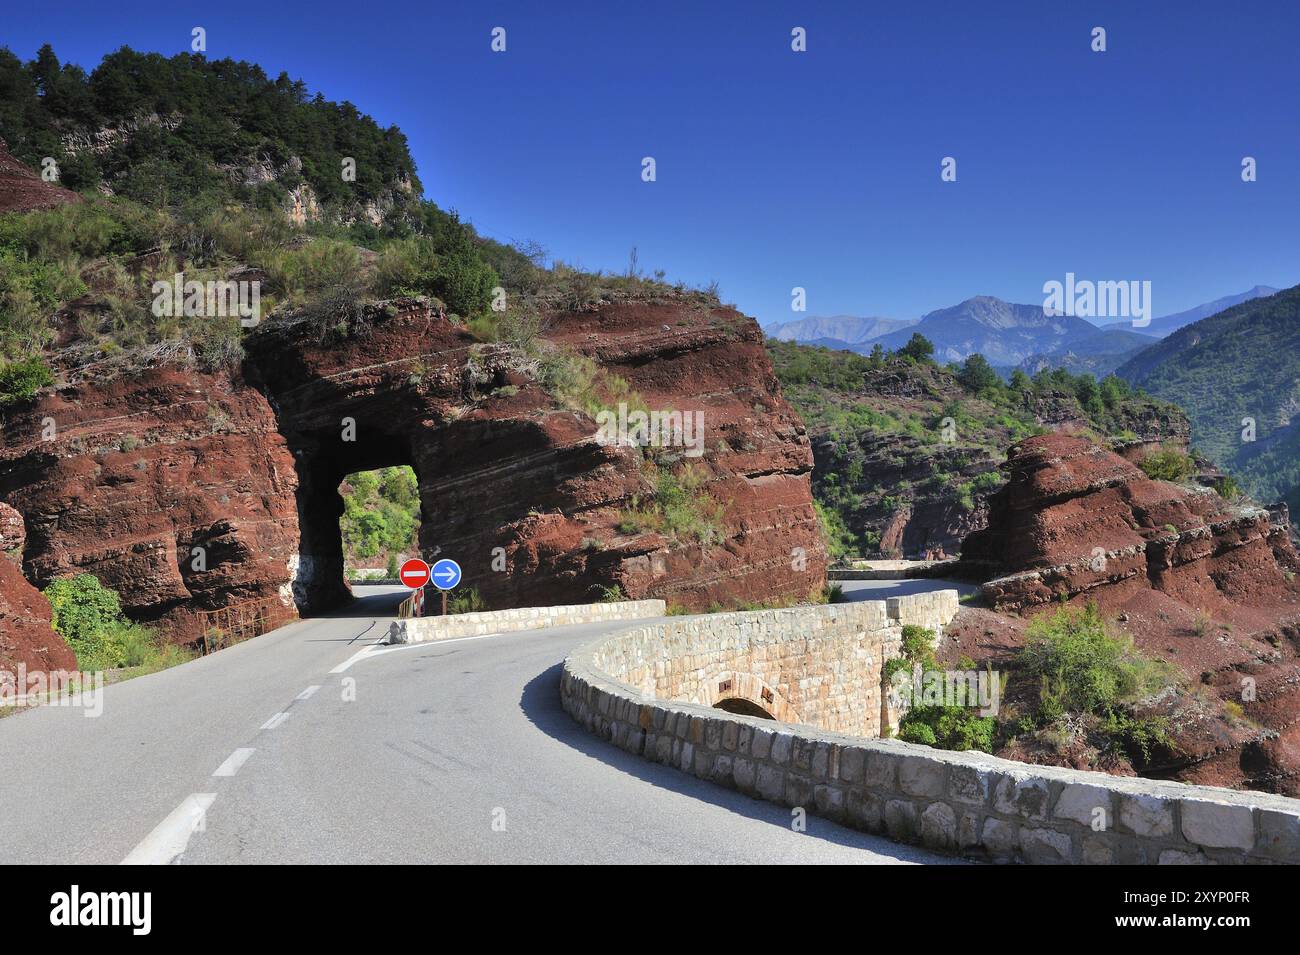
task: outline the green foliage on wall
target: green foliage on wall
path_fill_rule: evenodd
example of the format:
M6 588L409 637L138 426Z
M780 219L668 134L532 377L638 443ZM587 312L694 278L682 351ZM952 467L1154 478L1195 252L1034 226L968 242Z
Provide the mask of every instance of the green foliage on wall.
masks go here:
M344 509L340 524L345 560L349 566L372 565L379 559L393 565L397 554L414 555L418 548L416 537L419 526L420 508L418 485L414 471L409 466L397 466L378 471L358 472L346 477L341 487Z

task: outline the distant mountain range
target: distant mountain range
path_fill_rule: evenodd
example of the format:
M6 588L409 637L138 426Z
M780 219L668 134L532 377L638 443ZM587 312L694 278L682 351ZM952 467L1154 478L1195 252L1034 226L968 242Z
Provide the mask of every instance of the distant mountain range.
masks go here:
M1261 286L1158 319L1139 331L1126 321L1098 327L1078 317L1044 315L1041 305L1017 305L982 295L914 321L846 316L804 319L769 327L771 338L867 354L876 346L895 352L916 332L931 340L939 363L959 361L978 351L1006 377L1016 368L1031 374L1060 366L1075 374L1087 372L1099 378L1112 373L1187 411L1195 447L1240 481L1243 488L1262 503L1285 499L1300 514L1300 285L1283 291Z
M1083 357L1124 355L1156 340L1124 329L1102 329L1076 316L1046 316L1041 305L1012 304L992 296L977 296L954 306L929 313L917 321L853 316L811 317L768 327L769 336L780 340L867 353L877 344L889 352L903 347L915 332L923 335L935 345L935 358L943 363L962 360L978 351L993 365L1007 371L1033 358L1062 354Z
M1245 292L1226 296L1181 312L1154 319L1148 326L1136 330L1146 335L1162 338L1179 329L1247 301L1276 294L1281 290L1268 286L1258 285ZM1120 322L1108 323L1102 327L1111 328L1131 328L1131 321L1127 320Z
M839 315L826 317L813 316L772 325L767 328L768 336L780 341L793 341L805 344L836 342L841 348L858 344L918 323L919 319L900 319Z
M941 362L961 361L978 352L1005 375L1017 368L1032 373L1043 368L1064 367L1075 373L1087 371L1102 378L1168 335L1195 322L1239 304L1275 294L1278 290L1259 285L1245 292L1227 296L1178 313L1157 318L1144 328L1134 328L1129 320L1098 326L1080 317L1045 314L1041 305L1013 304L992 296L977 296L953 306L933 311L916 320L840 315L825 317L813 316L768 326L767 335L776 339L868 354L877 345L890 352L902 348L915 332L923 335L935 345L935 358Z

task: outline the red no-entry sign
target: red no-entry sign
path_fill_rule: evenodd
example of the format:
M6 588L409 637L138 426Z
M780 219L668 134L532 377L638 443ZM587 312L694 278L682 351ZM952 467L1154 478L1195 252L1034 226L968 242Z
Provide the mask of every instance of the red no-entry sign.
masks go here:
M430 566L423 560L416 557L405 562L400 569L399 578L403 584L413 589L422 589L430 580Z

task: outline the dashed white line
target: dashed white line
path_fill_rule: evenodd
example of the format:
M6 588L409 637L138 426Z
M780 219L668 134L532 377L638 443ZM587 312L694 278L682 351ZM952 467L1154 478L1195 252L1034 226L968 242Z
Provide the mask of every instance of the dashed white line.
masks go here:
M237 748L213 773L213 777L233 777L256 750L252 748Z
M123 861L121 865L158 865L169 864L183 854L193 833L204 828L206 814L216 797L216 793L199 793L190 795L134 848Z
M261 730L270 730L276 728L288 718L289 714L287 711L281 711L274 715L261 726Z
M320 685L311 685L302 691L296 698L296 700L301 701L309 699L313 695L321 688Z

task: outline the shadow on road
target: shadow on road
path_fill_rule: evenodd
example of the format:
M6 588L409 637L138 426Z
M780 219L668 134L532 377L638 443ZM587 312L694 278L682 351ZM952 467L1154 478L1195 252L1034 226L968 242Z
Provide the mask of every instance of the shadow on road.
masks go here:
M354 586L355 599L346 605L302 618L306 621L341 620L349 619L357 621L357 632L349 636L327 638L319 637L309 637L306 642L323 642L349 644L379 639L387 632L389 618L395 617L399 605L411 592L408 588L385 586Z
M526 684L520 699L521 710L536 727L550 737L612 768L660 788L700 800L746 817L786 829L791 825L791 814L788 809L704 781L671 768L628 753L592 735L576 723L562 708L559 695L561 664L556 664ZM943 859L918 848L891 842L885 838L855 831L809 814L806 835L840 845L864 849L905 862L962 864L960 859Z
M393 586L353 585L355 599L347 604L305 617L311 620L338 619L348 619L366 617L377 618L394 617L400 604L412 591L405 587Z

